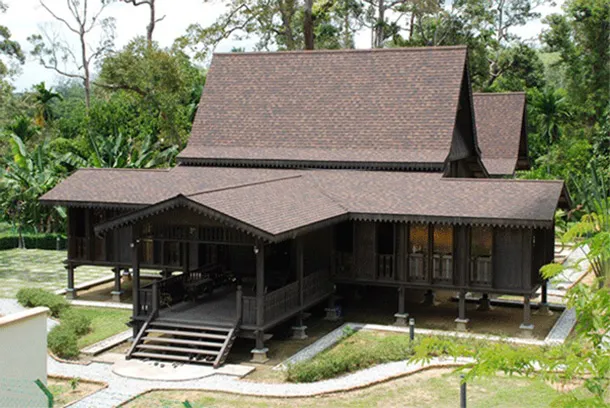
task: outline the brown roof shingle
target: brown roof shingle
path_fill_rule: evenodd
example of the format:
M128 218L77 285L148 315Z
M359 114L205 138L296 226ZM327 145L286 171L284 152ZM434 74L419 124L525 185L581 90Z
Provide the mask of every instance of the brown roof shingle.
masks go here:
M473 94L476 128L478 142L481 152L481 159L490 175L513 175L517 165L522 131L524 123L525 103L525 94L521 92L514 93L477 93Z
M503 225L526 225L551 226L564 183L558 181L497 180L444 178L438 173L379 172L345 170L283 170L178 166L168 171L138 171L122 172L119 178L116 170L79 170L42 198L45 202L57 204L82 205L87 203L137 205L141 208L176 197L186 196L191 201L273 236L337 217L349 215L363 219L373 219L380 216L406 220L431 220L455 223L489 223Z
M187 148L178 157L182 159L294 160L303 161L409 161L442 163L449 153L455 122L467 51L465 47L425 47L376 50L361 50L216 54L213 59Z

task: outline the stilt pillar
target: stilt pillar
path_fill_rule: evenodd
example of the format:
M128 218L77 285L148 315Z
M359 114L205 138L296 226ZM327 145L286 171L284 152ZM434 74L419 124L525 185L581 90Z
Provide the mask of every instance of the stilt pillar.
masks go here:
M402 286L398 288L398 312L394 316L396 320L395 321L394 325L399 326L407 326L408 318L409 314L405 312L405 295L406 289Z
M455 321L456 325L456 331L467 331L469 321L466 317L466 291L463 290L459 292L458 311L458 317Z
M549 307L548 301L547 298L548 284L548 280L544 280L541 286L541 300L538 306L538 314L541 315L545 315L549 316L553 314Z
M67 271L67 282L66 295L65 295L67 299L76 299L77 297L77 292L75 288L74 279L74 273L75 267L71 264L67 264L65 267Z
M488 311L492 310L491 304L490 303L489 296L487 293L483 293L482 296L479 301L479 306L478 304L477 310L482 311Z
M139 247L140 242L135 233L136 229L132 226L132 233L133 241L130 245L131 249L132 271L132 288L133 310L133 316L134 318L140 315L140 311L141 307L140 302L140 270ZM133 332L134 339L136 338L139 330L139 325L135 324L133 328L134 328L134 334Z
M336 305L336 298L334 294L329 297L328 302L327 308L325 308L326 315L324 319L324 320L331 321L336 321L340 320L341 317Z
M251 350L252 356L251 362L261 364L265 363L269 360L267 356L268 350L264 344L264 331L259 330L255 333L256 339L255 348Z
M263 241L257 241L257 242L253 249L256 257L256 324L258 328L255 334L256 336L256 341L255 348L251 350L252 356L251 362L258 363L264 363L268 360L267 355L268 350L264 344L264 333L263 329L264 323L264 308L265 286L265 247Z
M306 333L307 326L304 325L303 320L303 314L302 312L297 316L295 324L292 328L293 334L292 338L296 340L303 340L308 338L307 334Z
M531 295L525 295L523 302L523 322L520 326L521 333L523 337L532 337L534 326L531 321Z
M121 297L124 292L122 291L121 284L121 268L119 267L115 267L114 269L113 267L114 277L114 287L112 293L111 291L112 301L116 302L120 302L121 301Z

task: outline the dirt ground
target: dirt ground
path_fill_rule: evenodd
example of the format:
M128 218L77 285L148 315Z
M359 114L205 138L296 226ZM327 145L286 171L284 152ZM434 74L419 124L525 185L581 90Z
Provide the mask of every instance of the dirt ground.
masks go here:
M48 377L47 386L53 395L54 397L54 407L63 407L75 401L79 400L92 393L104 387L103 384L79 380L76 384L75 389L72 389L71 380L63 378L53 377Z

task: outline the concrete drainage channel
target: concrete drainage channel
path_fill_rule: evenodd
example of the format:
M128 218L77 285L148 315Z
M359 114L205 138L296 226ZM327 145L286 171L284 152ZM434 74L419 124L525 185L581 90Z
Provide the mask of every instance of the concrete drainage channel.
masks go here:
M415 328L415 335L425 335L448 336L462 338L468 338L500 342L506 342L525 345L555 345L563 343L572 331L576 323L576 315L574 309L565 309L544 340L540 340L511 337L503 337L490 335L471 333ZM353 330L367 330L391 332L409 334L409 327L403 327L349 322L344 324L303 349L273 368L275 370L286 370L289 365L308 360L327 349L333 346L341 340L345 329L349 327Z

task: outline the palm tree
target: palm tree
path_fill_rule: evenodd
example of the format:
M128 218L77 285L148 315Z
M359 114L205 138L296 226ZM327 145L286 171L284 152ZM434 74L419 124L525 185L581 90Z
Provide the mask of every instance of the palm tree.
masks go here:
M18 136L21 140L25 142L29 140L38 134L40 130L39 127L34 124L30 118L24 115L19 115L8 125L6 126L6 130Z
M4 162L0 172L0 206L3 210L6 220L16 226L19 236L20 247L24 247L22 232L28 227L38 231L50 232L59 218L65 218L65 211L59 207L55 209L44 207L39 203L38 198L56 185L60 178L60 172L53 157L50 153L47 142L40 143L34 150L30 151L26 148L24 141L18 136L13 134L10 141L12 157Z
M37 110L34 121L38 126L43 127L53 118L53 114L51 106L52 99L62 100L63 98L60 94L52 91L52 88L47 89L44 81L34 86L35 92L34 97L36 104Z
M557 90L547 87L541 91L537 89L533 89L531 93L530 111L533 121L544 140L548 140L549 146L555 142L560 138L562 130L562 126L570 119L571 115L567 98L563 90Z
M131 140L125 138L121 133L115 138L111 138L100 136L89 135L89 143L92 153L88 157L70 152L65 154L60 161L74 168L88 167L107 168L151 168L169 165L176 155L178 151L177 146L163 147L159 141L154 142L151 135L146 136L142 144L138 146Z

